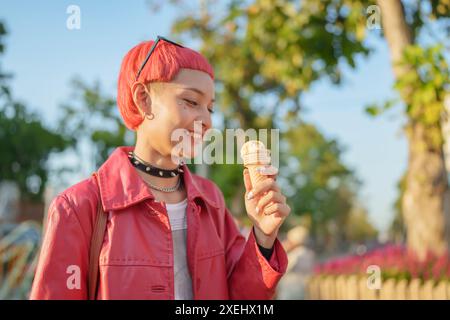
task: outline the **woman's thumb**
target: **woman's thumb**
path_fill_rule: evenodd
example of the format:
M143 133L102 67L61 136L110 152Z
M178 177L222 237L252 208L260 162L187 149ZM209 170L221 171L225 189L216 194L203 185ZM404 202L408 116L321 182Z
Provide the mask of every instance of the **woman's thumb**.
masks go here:
M246 192L250 192L248 191L252 190L251 178L250 177L249 171L246 167L243 172L244 180L244 181Z

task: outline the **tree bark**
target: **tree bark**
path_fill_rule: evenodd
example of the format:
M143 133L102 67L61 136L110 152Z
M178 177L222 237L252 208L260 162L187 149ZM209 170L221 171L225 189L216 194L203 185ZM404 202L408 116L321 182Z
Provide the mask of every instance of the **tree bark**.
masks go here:
M442 132L445 139L444 144L444 155L446 162L446 170L449 175L450 173L450 94L447 94L444 104L445 108L445 110L442 121Z
M427 138L425 126L420 122L410 118L408 121L406 133L409 145L408 167L406 177L406 187L402 203L402 212L407 230L407 245L423 260L428 252L432 252L436 254L441 254L447 249L449 241L449 221L448 214L450 205L450 197L444 155L442 146L433 146ZM408 66L401 67L395 64L402 58L405 48L413 43L410 29L405 19L404 10L401 0L378 0L377 2L381 10L381 15L383 31L389 47L394 75L397 79L409 70ZM410 89L406 88L399 94L406 98L410 93Z

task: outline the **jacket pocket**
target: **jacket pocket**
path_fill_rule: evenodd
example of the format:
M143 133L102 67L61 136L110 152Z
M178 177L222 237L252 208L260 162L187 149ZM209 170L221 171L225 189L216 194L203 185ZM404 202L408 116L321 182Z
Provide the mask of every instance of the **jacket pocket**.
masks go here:
M99 299L120 299L149 300L170 299L170 293L171 289L169 286L170 280L169 276L172 268L146 265L100 265Z

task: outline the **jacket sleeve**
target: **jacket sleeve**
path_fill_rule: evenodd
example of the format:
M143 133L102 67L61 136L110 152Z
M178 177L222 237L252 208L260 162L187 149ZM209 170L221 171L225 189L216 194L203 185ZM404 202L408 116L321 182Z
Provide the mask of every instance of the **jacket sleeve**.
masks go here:
M228 284L230 299L234 300L245 299L256 299L261 300L272 299L275 293L276 286L279 281L285 272L287 267L287 255L279 240L275 240L272 256L268 262L260 251L257 244L253 227L247 240L242 236L237 227L230 212L225 207L225 221L224 228L226 241L225 250Z
M43 240L39 259L30 295L30 299L87 299L87 279L88 257L88 243L86 234L84 233L76 213L67 198L63 195L59 195L52 202L49 207L45 234Z

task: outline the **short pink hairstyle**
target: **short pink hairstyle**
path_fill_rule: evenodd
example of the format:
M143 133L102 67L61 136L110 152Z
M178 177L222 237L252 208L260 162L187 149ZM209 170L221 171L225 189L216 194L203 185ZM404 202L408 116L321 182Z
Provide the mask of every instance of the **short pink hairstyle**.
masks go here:
M206 72L214 81L214 73L212 67L204 56L194 50L184 47L179 47L162 40L160 41L143 69L138 80L146 84L152 82L169 82L174 79L181 68L191 69ZM131 49L124 57L122 63L118 81L118 88L117 101L120 113L127 128L131 130L135 131L143 120L142 116L139 111L133 100L131 88L135 80L137 72L144 60L154 42L155 41L147 41L139 44Z

